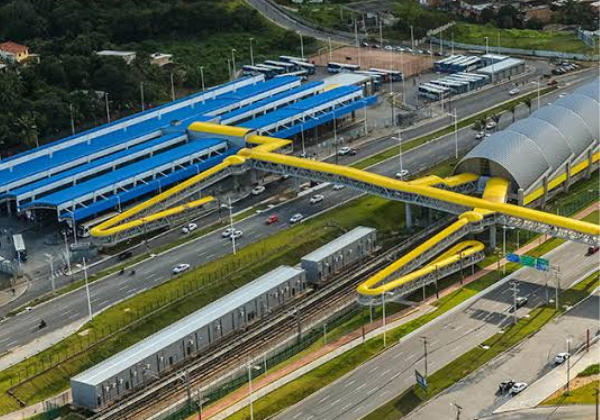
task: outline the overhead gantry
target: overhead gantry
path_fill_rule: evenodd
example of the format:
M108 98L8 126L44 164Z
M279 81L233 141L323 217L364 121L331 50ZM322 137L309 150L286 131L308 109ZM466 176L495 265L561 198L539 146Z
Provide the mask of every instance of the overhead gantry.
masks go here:
M408 293L437 278L483 259L483 243L471 240L453 245L467 234L481 232L487 227L500 223L594 246L600 244L600 226L586 222L506 203L508 190L508 181L497 178L488 179L482 199L466 194L474 192L479 176L472 174L462 174L443 179L435 176L428 176L412 181L402 181L359 169L285 155L273 152L290 144L288 140L259 136L246 129L207 123L193 123L188 129L208 135L228 135L234 143L245 142L246 147L217 166L205 171L98 226L91 231L93 237L121 240L180 220L212 200L212 196L201 198L182 205L174 204L199 194L207 186L228 176L254 169L304 178L316 181L334 183L389 199L427 207L458 215L458 220L359 286L359 294L367 300L390 291ZM415 271L412 270L437 256L432 262Z

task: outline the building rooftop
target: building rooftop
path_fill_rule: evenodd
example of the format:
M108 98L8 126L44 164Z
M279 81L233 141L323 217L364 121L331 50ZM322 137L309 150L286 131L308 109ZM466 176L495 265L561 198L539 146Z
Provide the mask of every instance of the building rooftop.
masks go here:
M189 336L202 327L220 318L250 301L285 282L301 274L303 270L294 267L280 266L246 285L223 297L147 338L76 376L71 380L95 386L99 385L161 350Z
M11 41L8 41L1 44L0 45L0 50L8 52L14 54L24 53L28 51L28 47Z
M318 249L307 255L302 258L303 261L307 261L318 262L331 255L343 249L360 238L370 233L375 231L375 229L366 227L359 226Z
M323 79L324 85L325 86L335 85L340 86L351 86L363 84L368 82L372 79L368 76L363 74L351 73L339 73L337 74Z
M518 65L524 64L524 60L513 58L508 58L504 60L479 69L477 71L478 73L487 74L493 74Z
M115 56L124 57L134 55L137 53L133 51L125 51L107 50L103 50L101 51L96 52L96 55L103 56Z

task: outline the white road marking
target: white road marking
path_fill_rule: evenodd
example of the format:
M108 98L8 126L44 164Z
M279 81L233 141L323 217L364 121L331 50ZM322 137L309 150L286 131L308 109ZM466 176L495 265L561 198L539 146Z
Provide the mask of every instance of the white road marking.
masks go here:
M407 361L410 360L416 356L413 354L409 355L406 359Z
M300 412L294 416L293 415L293 419L295 419L302 415L303 413L304 412Z
M341 401L341 398L339 398L337 399L330 404L332 406L334 406Z
M355 380L354 380L350 382L345 385L345 387L347 387L352 385L357 381Z
M322 403L330 398L330 397L331 396L327 395L326 396L322 398L322 399L317 402Z
M375 367L371 369L368 373L372 373L379 369L379 366L376 365Z
M366 383L363 383L363 384L359 386L356 390L357 391L365 387L366 385Z
M353 413L356 413L364 409L365 408L361 405L359 405L354 411L353 409Z
M402 352L400 352L394 356L393 355L393 359L395 359L399 357L404 353Z
M384 376L388 374L390 371L390 369L385 370L384 372L382 372L380 376Z
M349 408L355 403L351 402L347 404L342 408L342 411L346 411Z

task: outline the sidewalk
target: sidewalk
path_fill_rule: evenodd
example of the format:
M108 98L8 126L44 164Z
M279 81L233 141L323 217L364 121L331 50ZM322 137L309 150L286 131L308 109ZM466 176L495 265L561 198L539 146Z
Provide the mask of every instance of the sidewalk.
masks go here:
M0 307L14 301L20 297L28 290L30 282L26 276L23 276L18 279L16 284L13 288L9 288L4 290L0 290Z
M567 374L567 362L552 370L547 374L532 384L522 392L494 411L495 414L518 410L528 409L536 407L548 397L565 386ZM589 351L574 355L571 362L571 378L575 378L578 374L590 365L598 362L598 357L600 349L600 343L597 342L590 347Z
M253 382L253 402L267 394L307 373L358 345L362 342L362 329L353 332L329 344L297 361L271 373ZM221 420L249 405L248 390L242 387L202 412L205 419ZM436 309L432 305L437 299L434 294L419 305L415 307L386 318L386 332ZM439 298L446 296L508 263L504 258L492 264L464 279L462 284L454 284L439 292ZM365 326L365 340L382 334L384 329L380 320ZM551 239L542 235L538 240L531 242L515 251L519 254L524 254ZM599 203L595 203L573 217L580 220L599 208Z

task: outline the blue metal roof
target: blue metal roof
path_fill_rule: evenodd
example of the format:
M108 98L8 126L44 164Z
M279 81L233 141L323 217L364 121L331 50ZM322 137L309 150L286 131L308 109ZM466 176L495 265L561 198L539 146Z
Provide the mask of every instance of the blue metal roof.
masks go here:
M150 141L132 147L126 150L121 151L111 155L106 156L83 165L78 166L68 170L40 180L16 189L4 195L7 196L18 196L64 179L72 178L81 173L119 159L156 146L187 134L183 129L178 131L163 135Z
M240 126L251 129L259 129L267 126L297 114L331 102L350 93L363 90L357 86L341 86L322 93L302 100L295 103L252 120L244 122Z
M304 91L311 89L320 85L324 85L322 81L313 81L315 82L310 82L282 93L277 94L269 98L264 99L256 102L252 104L224 114L220 118L224 120L235 117L238 115L243 114L254 109L260 108L272 102L277 101Z
M99 179L95 179L84 182L46 196L38 200L34 201L34 203L53 206L57 206L75 200L80 197L98 190L129 179L160 166L201 151L210 147L223 143L223 139L203 139L196 140L152 157L121 168L113 172L105 174ZM25 208L33 204L29 203Z
M160 179L150 181L146 184L139 184L135 187L131 188L127 191L122 191L103 200L99 200L84 207L77 208L73 214L67 211L63 212L60 217L64 219L74 219L76 222L90 217L111 208L115 208L139 197L153 192L157 190L166 188L176 183L189 178L214 166L220 163L227 157L237 153L240 148L233 148L217 156L214 156L204 161L176 171Z
M3 163L32 153L36 151L42 150L64 142L90 134L102 129L114 126L135 118L160 110L169 108L176 104L193 99L222 88L236 83L250 77L242 77L234 81L224 83L207 89L203 92L199 92L154 108L119 119L107 124L102 125L85 131L56 141L39 147L39 148L29 150L19 153L8 158L2 159Z
M91 155L105 149L140 137L169 126L170 122L176 120L185 123L198 120L201 115L235 104L240 101L299 80L297 76L287 76L252 85L241 87L233 96L231 92L197 105L193 108L187 107L177 110L164 113L160 119L153 119L142 122L129 127L125 130L118 130L96 138L87 143L78 144L68 148L57 151L51 155L42 156L15 166L12 170L0 170L0 186L37 174L40 174L62 164Z

